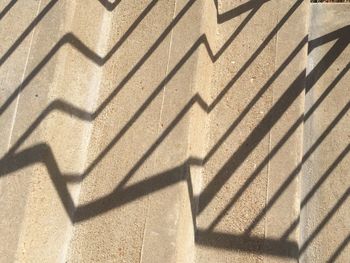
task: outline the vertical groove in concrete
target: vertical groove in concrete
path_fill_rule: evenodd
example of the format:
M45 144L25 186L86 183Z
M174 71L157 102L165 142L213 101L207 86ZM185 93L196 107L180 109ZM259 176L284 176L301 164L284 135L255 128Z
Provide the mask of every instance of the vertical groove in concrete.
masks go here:
M287 21L283 27L279 30L276 42L276 59L275 72L283 69L282 73L274 80L273 87L273 105L279 104L284 94L289 93L291 103L278 121L273 127L270 133L271 139L271 144L269 154L269 180L267 204L264 210L266 226L266 239L273 239L292 242L296 245L286 248L285 254L289 256L291 262L298 262L298 256L299 228L296 223L299 219L299 213L300 198L299 193L303 138L303 124L305 75L299 78L300 74L304 74L307 61L308 3L304 2ZM283 18L282 14L286 13L293 5L295 1L290 1L288 5L284 4L279 6L279 21ZM266 257L267 262L279 262L280 258ZM274 249L271 247L267 244L267 249ZM281 109L285 106L281 104ZM293 88L295 91L290 92ZM287 99L284 103L288 103Z
M194 262L194 248L193 201L190 176L191 168L191 146L199 148L204 145L197 146L191 145L198 142L191 142L191 126L194 119L202 125L205 119L197 113L198 103L197 99L199 90L204 93L208 83L206 77L200 76L207 70L205 65L199 65L200 54L198 43L202 34L202 19L205 12L204 1L176 1L175 18L185 12L173 30L168 75L170 81L165 85L161 124L160 137L165 136L156 153L156 167L167 172L163 175L169 177L169 180L179 180L179 183L168 187L150 198L150 209L147 221L144 240L142 262Z

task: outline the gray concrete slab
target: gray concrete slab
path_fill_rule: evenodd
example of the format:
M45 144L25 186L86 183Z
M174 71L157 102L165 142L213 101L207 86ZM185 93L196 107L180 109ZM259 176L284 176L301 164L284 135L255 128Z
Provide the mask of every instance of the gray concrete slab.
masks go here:
M308 80L306 98L304 138L304 158L301 203L301 226L302 224L300 251L301 255L301 262L346 262L350 260L349 234L350 230L349 199L349 188L350 182L349 169L350 117L349 113L350 97L349 83L350 79L349 69L350 45L350 4L324 5L312 4L311 9L309 36Z

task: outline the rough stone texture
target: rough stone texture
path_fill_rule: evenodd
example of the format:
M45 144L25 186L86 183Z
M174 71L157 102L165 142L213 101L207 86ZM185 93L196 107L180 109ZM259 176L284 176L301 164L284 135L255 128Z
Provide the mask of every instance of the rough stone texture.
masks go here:
M300 246L301 262L348 262L350 258L349 235L350 225L349 194L350 178L349 174L350 164L349 152L350 148L350 116L349 112L350 102L350 76L349 72L350 42L350 5L344 4L326 6L314 4L311 8L309 35L308 81L306 97L304 143L304 156L301 207L302 236Z

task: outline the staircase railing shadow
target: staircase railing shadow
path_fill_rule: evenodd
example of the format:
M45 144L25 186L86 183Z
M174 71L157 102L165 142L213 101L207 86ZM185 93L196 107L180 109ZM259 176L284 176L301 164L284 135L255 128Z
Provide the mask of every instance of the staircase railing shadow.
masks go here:
M205 164L246 115L262 95L296 55L306 45L307 39L303 39L255 96L239 116L203 159L191 158L179 166L155 175L141 182L125 187L128 181L190 110L197 103L206 113L210 113L264 49L279 30L300 5L302 1L297 1L227 85L209 106L198 94L194 95L176 117L126 175L113 192L99 199L94 200L90 203L75 207L67 189L67 181L78 181L88 175L136 121L164 87L200 46L204 45L212 61L215 62L224 52L258 10L263 3L255 4L251 1L222 16L218 16L218 22L222 23L249 10L250 12L219 51L214 54L205 35L200 36L196 41L128 122L82 174L76 175L66 175L61 172L49 145L45 143L35 145L20 152L16 152L23 143L45 118L51 112L57 110L73 115L81 120L92 121L96 118L156 49L192 5L194 1L190 1L175 18L152 46L103 103L93 112L88 112L64 101L58 100L51 103L38 117L27 130L0 161L0 177L27 166L40 162L44 163L69 216L73 222L80 222L130 202L138 198L179 182L185 180L190 184L189 177L179 177L178 174L186 174L189 166ZM215 226L255 179L259 172L278 151L293 133L297 127L301 125L305 119L302 115L292 126L286 134L252 174L246 182L212 224L208 230L197 229L198 244L229 249L237 249L257 253L264 253L287 257L295 257L294 251L298 249L296 243L284 240L298 223L293 223L281 239L261 239L250 236L251 231L264 216L298 173L301 167L302 163L291 174L261 212L252 222L245 233L241 235L213 232ZM250 134L240 148L233 153L226 163L200 195L198 213L202 212L228 179L269 131L304 89L305 71L302 71L282 96ZM69 43L91 60L101 66L113 55L156 3L152 1L126 33L116 44L105 57L101 57L92 51L71 33L64 36L9 98L0 108L1 115L15 98L17 93L28 85L35 76L63 45ZM307 77L315 83L349 44L349 38L342 38L345 32L349 32L349 26L329 34L329 40L338 39L332 48L315 68ZM340 120L349 109L349 102L310 150L314 151ZM306 115L307 119L346 73L349 68L347 66L346 71L342 71L320 99ZM349 194L349 188L343 196L322 222L315 232L314 237L321 230L326 222L344 202ZM0 66L12 54L19 44L14 44L0 60ZM309 194L311 196L328 176L326 172ZM337 257L341 249L349 242L348 237L335 252L330 260ZM312 48L325 43L323 37L316 41L309 44ZM334 163L338 163L345 157L349 150L348 146ZM299 251L304 252L308 243ZM303 161L309 156L311 153L304 156ZM191 199L193 199L193 193L189 192ZM19 43L26 37L20 37ZM117 1L112 4L116 5L121 1ZM102 3L111 2L98 0ZM107 4L107 9L113 7ZM58 1L51 1L51 5ZM307 202L308 197L302 202Z

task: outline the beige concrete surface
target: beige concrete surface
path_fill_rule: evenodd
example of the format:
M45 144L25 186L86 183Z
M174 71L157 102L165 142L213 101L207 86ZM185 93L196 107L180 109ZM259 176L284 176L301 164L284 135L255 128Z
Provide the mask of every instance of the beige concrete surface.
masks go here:
M21 79L8 83L9 91L2 102L1 109L2 127L12 127L8 144L8 150L1 160L1 179L15 181L8 184L8 191L17 186L10 199L2 195L2 200L11 212L7 214L1 214L2 220L8 220L11 213L19 219L5 222L16 225L10 228L2 228L3 232L13 228L19 232L16 247L7 250L2 262L63 262L71 230L74 200L79 192L79 184L65 182L73 175L81 172L86 154L86 145L90 136L86 115L78 117L64 103L69 103L88 110L93 100L96 87L95 75L97 66L74 47L73 36L66 33L73 32L85 43L93 48L98 43L101 17L96 7L104 11L103 7L95 1L81 3L50 0L50 1L18 1L3 19L1 24L15 14L17 20L21 20L15 12L16 8L21 10L23 18L30 16L15 34L4 49L4 63L8 63L22 54L17 54L29 40L28 55L24 56L24 61L18 60L10 65L14 76ZM16 109L11 122L5 116L14 106ZM31 14L27 6L31 2L35 11ZM88 10L97 17L85 17ZM85 12L80 14L76 11L83 8ZM1 244L7 244L6 239L2 239ZM24 66L24 72L18 69ZM21 204L23 198L25 205ZM89 27L89 32L84 30ZM18 234L14 231L14 237Z
M215 0L60 0L10 0L0 2L0 231L0 262L198 262L298 262L300 253L302 262L346 262L349 257L349 215L347 211L349 190L349 163L346 157L350 148L348 79L349 7L341 6L326 9L313 5L309 27L309 2L300 0L233 1ZM309 28L309 55L307 63L307 32ZM333 22L336 13L341 13L343 18Z
M70 245L68 262L189 262L193 256L193 244L194 238L191 205L187 184L189 149L189 121L196 101L192 99L198 87L195 80L197 75L199 40L204 1L129 1L120 3L111 19L111 33L109 44L112 51L114 45L125 38L124 42L103 68L103 76L91 143L88 164L84 174L79 204L74 217L75 227L72 241Z
M308 78L305 114L304 149L304 158L301 203L301 222L302 226L300 248L301 262L348 262L350 258L349 236L350 230L349 190L350 184L350 160L349 156L350 144L350 116L349 112L350 102L350 76L349 72L350 42L350 5L345 4L324 6L315 4L311 6L309 37Z
M246 12L240 13L244 4L233 1L218 1L219 12L216 39L216 52L220 55L214 63L213 80L211 84L211 92L213 109L210 113L210 132L209 145L205 161L203 190L199 198L199 205L196 262L297 262L298 228L290 238L282 238L284 233L299 214L298 178L288 183L288 187L284 188L285 182L292 171L298 167L302 153L301 120L303 109L304 69L306 65L307 3L291 1L282 5L277 1L268 1L264 4L246 5ZM300 168L294 177L298 177ZM299 120L298 125L292 125Z

